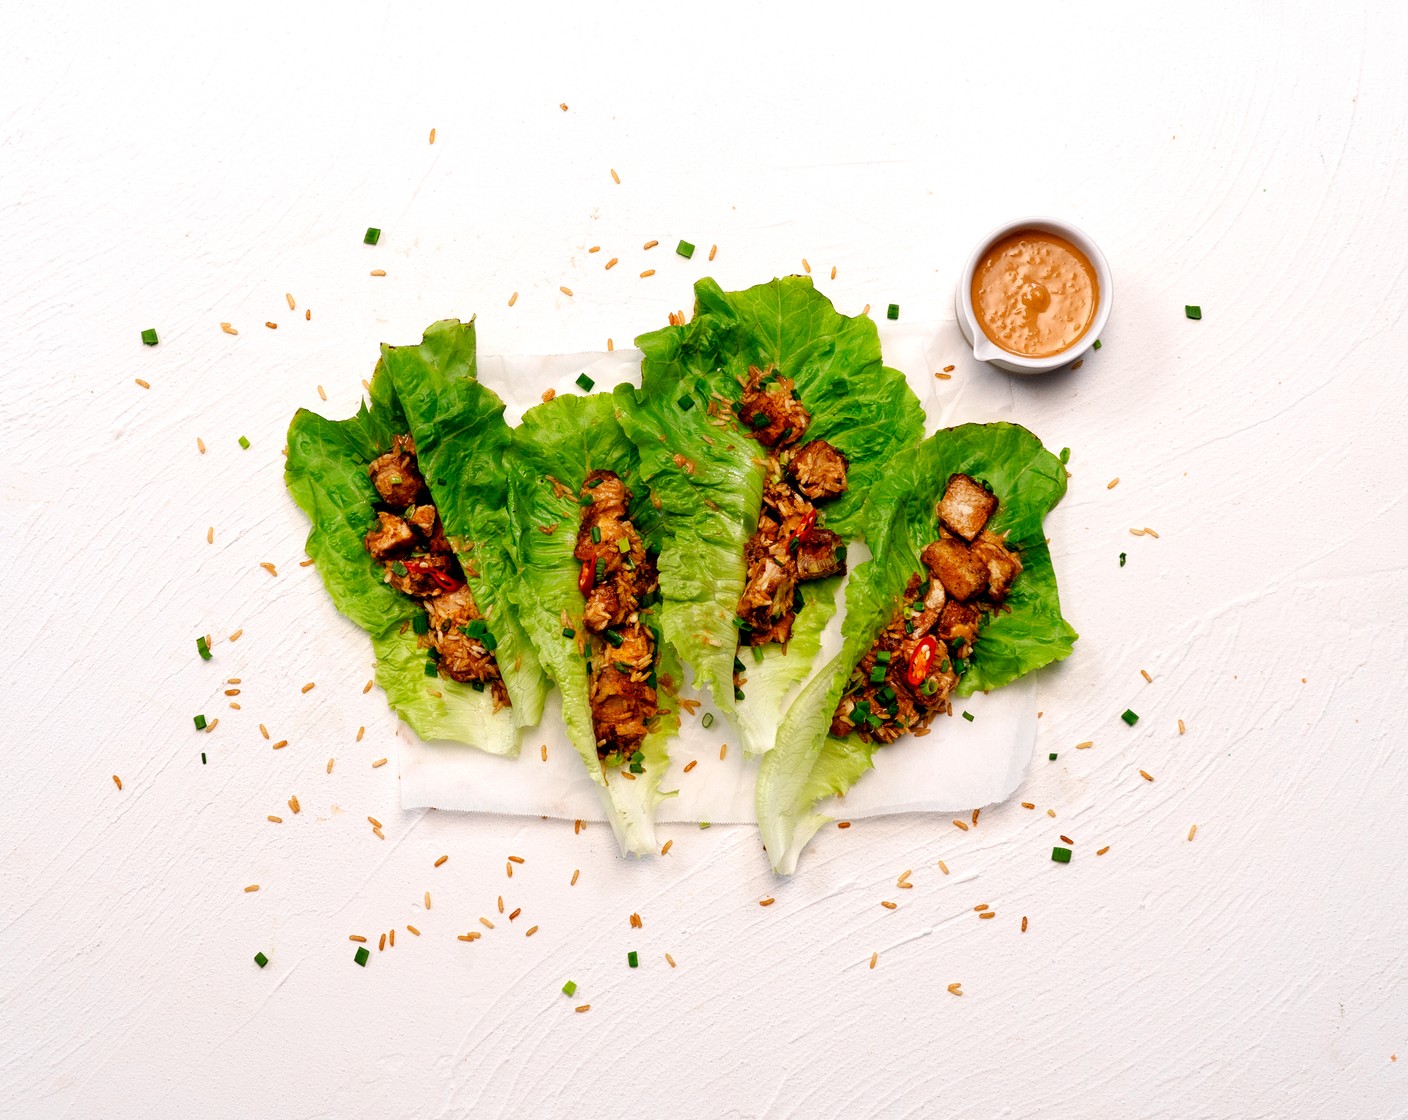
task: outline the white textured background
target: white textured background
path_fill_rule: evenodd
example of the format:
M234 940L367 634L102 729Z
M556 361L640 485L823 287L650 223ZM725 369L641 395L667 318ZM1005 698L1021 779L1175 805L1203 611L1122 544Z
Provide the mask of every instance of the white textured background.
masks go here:
M540 6L449 4L421 15L373 5L11 4L0 49L0 469L9 559L0 610L0 1113L7 1117L878 1116L1394 1117L1408 1115L1404 545L1405 42L1408 20L1397 6L1238 4L908 7L885 5ZM670 255L677 238L720 247L712 271L727 288L798 270L805 256L843 310L897 302L907 318L947 319L932 345L957 365L953 382L999 376L964 360L948 302L965 254L989 226L1031 210L1068 216L1097 237L1119 286L1104 348L1077 373L1015 386L1015 416L1072 454L1070 494L1049 523L1067 612L1083 635L1075 657L1043 678L1038 759L1018 794L967 832L922 816L823 830L792 883L772 881L752 830L669 827L670 856L638 865L618 861L605 828L397 811L390 718L378 693L362 695L370 654L299 562L304 525L281 488L281 436L295 406L351 411L381 340L410 341L434 318L477 313L485 354L592 350L663 322L706 266ZM455 941L500 894L524 915L471 944ZM359 970L346 937L395 927L398 943ZM198 662L194 635L245 633ZM224 677L243 679L242 711L224 710ZM1048 858L1060 832L1076 840L1070 866ZM190 730L194 711L222 717L212 735ZM270 752L257 722L291 745Z

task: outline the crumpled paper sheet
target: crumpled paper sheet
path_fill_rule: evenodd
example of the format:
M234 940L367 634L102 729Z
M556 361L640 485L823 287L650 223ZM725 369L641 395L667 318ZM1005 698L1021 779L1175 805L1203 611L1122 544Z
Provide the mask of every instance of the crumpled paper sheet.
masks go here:
M937 717L928 736L906 738L874 753L874 768L827 811L850 819L917 811L957 812L1003 800L1019 785L1032 756L1036 735L1036 685L1029 677L990 694L973 696L956 705L954 717ZM494 758L457 743L424 742L398 724L398 759L402 808L430 807L490 813L603 821L599 794L568 739L554 691L539 727L525 731L517 759ZM661 788L680 792L661 803L656 819L665 822L753 823L756 759L746 759L730 721L686 684L680 696L701 702L695 716L684 713L681 731L671 744L672 768ZM949 381L932 376L951 360L938 352L935 324L899 327L881 324L886 364L903 371L927 412L926 436L942 425L1010 418L1013 396L1006 374L969 362ZM604 353L479 359L479 377L505 400L510 424L540 400L544 389L577 393L576 377L585 371L601 392L627 381L639 385L639 350ZM829 624L815 668L819 669L840 649L840 610ZM852 567L868 555L863 545L851 544L849 562ZM709 730L700 722L707 711L716 716ZM687 775L682 768L696 759L699 764ZM973 721L958 717L966 709Z

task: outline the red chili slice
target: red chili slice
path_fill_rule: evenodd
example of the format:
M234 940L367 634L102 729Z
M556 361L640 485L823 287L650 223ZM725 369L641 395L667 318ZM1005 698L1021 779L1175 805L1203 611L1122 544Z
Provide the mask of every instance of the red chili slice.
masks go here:
M448 593L455 592L462 584L446 573L430 567L426 561L408 560L403 563L408 570L423 575L428 575L441 590Z
M805 514L800 525L795 534L796 539L800 542L804 542L808 540L815 525L817 520L817 510L812 506Z
M578 583L579 591L585 595L591 591L595 583L595 563L592 559L583 563L580 571Z
M907 681L911 687L919 687L927 677L938 643L934 636L930 635L922 638L915 648L911 656L907 672Z

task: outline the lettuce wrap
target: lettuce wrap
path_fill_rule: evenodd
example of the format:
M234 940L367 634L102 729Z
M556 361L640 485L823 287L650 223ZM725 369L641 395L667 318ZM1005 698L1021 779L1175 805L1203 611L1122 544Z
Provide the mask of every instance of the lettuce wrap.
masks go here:
M804 277L789 277L727 294L710 278L697 282L694 317L687 324L659 329L635 340L643 352L641 389L617 388L618 418L639 450L642 476L661 503L665 531L660 556L663 634L692 672L695 687L710 690L718 706L737 721L747 752L759 753L772 747L788 692L808 675L820 647L821 632L834 611L840 575L803 585L803 602L787 646L767 645L739 652L735 619L745 582L744 548L758 525L766 450L739 425L733 412L750 366L776 368L795 383L795 393L812 417L805 438L827 440L849 458L848 490L822 509L821 524L851 540L859 533L865 495L922 436L923 412L902 374L883 365L876 326L868 317L845 317ZM741 657L747 679L743 698L735 702L734 657Z
M1055 574L1043 529L1042 520L1066 492L1066 472L1060 461L1028 430L1008 422L942 429L893 466L886 479L872 490L864 511L864 533L873 558L854 569L847 585L842 650L802 691L783 718L775 747L762 761L756 791L759 826L774 872L791 875L803 848L829 818L814 809L823 799L846 792L871 766L878 743L868 743L853 734L841 740L830 734L832 719L854 669L899 608L910 576L923 571L919 553L940 534L935 507L951 475L959 471L986 482L1001 502L989 526L1020 553L1023 568L1002 608L983 623L970 662L953 695L962 696L994 689L1070 654L1077 635L1061 614Z
M428 328L419 346L384 346L368 394L355 417L335 422L301 408L290 425L285 480L290 493L312 523L306 548L339 612L370 634L377 659L376 677L394 710L421 739L452 739L500 756L516 754L519 729L539 723L548 686L530 642L509 607L508 591L515 577L504 461L510 438L502 401L475 380L475 333L473 324L447 319ZM427 612L416 600L386 584L382 567L363 546L366 534L378 524L374 506L381 500L368 475L368 464L392 445L393 436L412 434L419 465L486 627L496 643L495 655L511 704L495 712L492 693L440 676L427 676L427 653L417 636Z
M568 735L601 794L605 810L623 854L643 855L657 850L653 815L659 802L670 795L659 788L669 764L668 741L679 729L677 690L681 674L675 654L661 636L658 601L642 607L639 618L654 633L659 710L640 749L636 774L619 755L601 760L592 718L583 614L585 599L578 580L583 565L574 555L582 513L580 494L591 471L613 471L633 494L627 512L648 551L658 552L663 536L662 516L650 500L650 489L641 475L639 454L615 418L615 397L601 392L590 396L562 395L529 410L514 433L509 463L511 506L522 569L515 591L516 614L538 651L545 672L559 687Z

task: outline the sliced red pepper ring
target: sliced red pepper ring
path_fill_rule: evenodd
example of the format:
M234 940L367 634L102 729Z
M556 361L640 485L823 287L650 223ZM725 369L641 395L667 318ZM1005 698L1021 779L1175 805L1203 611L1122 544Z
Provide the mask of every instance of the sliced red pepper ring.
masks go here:
M585 595L591 591L595 583L595 561L590 560L583 562L579 575L578 586L581 593Z
M919 687L927 677L938 645L937 639L931 634L921 639L911 655L907 672L907 682L912 687Z
M801 542L808 540L815 525L817 520L817 510L812 506L804 516L800 525L795 534L795 539Z
M426 561L408 560L403 563L408 570L422 575L428 575L441 590L448 593L456 591L462 584L446 573L430 567Z

